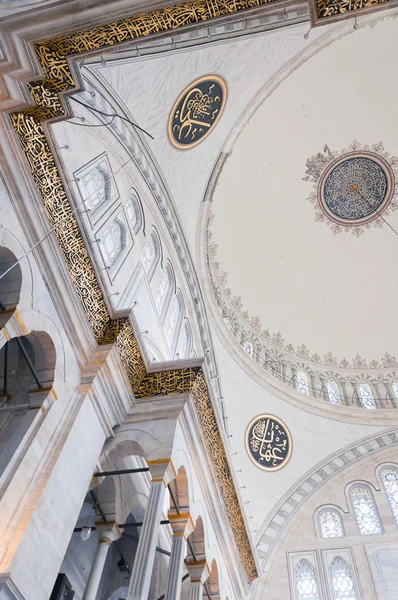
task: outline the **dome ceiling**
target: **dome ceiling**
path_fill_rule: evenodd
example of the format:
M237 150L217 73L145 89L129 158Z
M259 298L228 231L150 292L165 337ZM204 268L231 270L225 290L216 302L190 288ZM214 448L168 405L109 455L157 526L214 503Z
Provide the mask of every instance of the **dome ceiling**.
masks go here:
M397 96L398 82L385 74L394 73L398 46L394 19L385 19L372 28L365 27L329 45L296 69L270 94L244 127L222 169L213 195L212 214L209 220L208 249L213 288L230 315L235 314L250 332L279 349L319 363L360 369L394 366L397 354L398 324L396 317L398 229L397 193L398 119L394 100Z

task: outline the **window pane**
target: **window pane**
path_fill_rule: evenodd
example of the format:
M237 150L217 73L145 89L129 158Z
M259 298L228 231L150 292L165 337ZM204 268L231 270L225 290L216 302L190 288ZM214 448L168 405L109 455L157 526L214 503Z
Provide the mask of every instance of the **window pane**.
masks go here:
M394 380L392 383L392 388L395 396L398 400L398 380Z
M242 344L243 349L246 354L250 356L253 356L254 352L254 347L253 343L249 340L244 340Z
M339 537L343 537L344 535L342 523L340 514L334 510L325 510L320 513L319 519L322 537L326 538Z
M334 559L334 560L330 568L331 579L332 583L332 588L334 600L356 600L356 597L354 588L354 584L350 568L344 560L338 557Z
M106 184L105 175L97 168L93 168L92 170L85 174L80 179L86 208L93 210L95 208L105 200L106 194Z
M364 382L361 382L358 387L359 388L359 392L363 406L366 408L370 409L374 409L376 408L376 404L374 399L373 392L371 387L368 383Z
M376 507L375 506L372 494L368 488L361 486L352 487L350 494L358 526L360 533L364 535L373 534L377 534L382 532L381 526Z
M309 395L308 375L305 371L301 370L300 369L297 373L297 388L300 393L307 395Z
M332 403L339 404L341 403L341 399L339 387L337 382L333 379L329 379L327 382L327 388L328 392L329 400Z
M398 470L393 468L387 468L382 470L381 475L382 480L384 488L392 510L396 521L398 525Z
M102 243L101 248L108 265L112 264L120 252L122 247L121 232L120 226L117 222L113 221L104 229L102 234L100 238Z
M297 566L295 573L297 596L298 600L319 600L319 595L315 571L308 561L302 559Z

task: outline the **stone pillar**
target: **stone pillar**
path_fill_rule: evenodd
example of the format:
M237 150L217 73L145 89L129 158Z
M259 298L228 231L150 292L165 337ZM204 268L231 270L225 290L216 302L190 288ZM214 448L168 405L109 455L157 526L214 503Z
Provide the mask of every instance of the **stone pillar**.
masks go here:
M173 467L171 460L167 459L148 461L148 465L152 476L152 481L145 514L141 530L128 591L127 600L147 600L148 597L158 538L161 518L167 484L176 477L176 473Z
M169 514L169 519L173 532L173 536L169 566L167 586L165 596L165 600L179 600L181 593L182 575L184 560L186 553L186 540L195 527L189 513L182 513L180 514Z
M83 596L83 600L95 600L100 582L107 555L111 543L120 537L121 533L116 523L112 522L111 523L103 522L95 525L96 530L99 534L99 538L97 550L94 559L86 586Z
M203 585L210 575L210 571L208 566L206 560L198 560L200 561L187 562L186 567L189 573L190 577L191 584L190 589L190 600L202 600L203 592Z

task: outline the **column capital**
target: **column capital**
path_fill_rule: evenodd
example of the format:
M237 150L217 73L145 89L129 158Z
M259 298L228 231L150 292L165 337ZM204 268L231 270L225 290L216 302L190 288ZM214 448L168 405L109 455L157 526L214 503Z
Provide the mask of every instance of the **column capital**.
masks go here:
M201 560L195 561L186 562L186 567L189 573L190 577L191 583L199 582L203 585L210 575L210 570L206 560Z
M168 458L166 459L148 460L147 463L150 470L152 482L163 482L166 487L172 480L176 478L177 474L171 459Z
M193 532L194 528L194 524L190 514L188 513L183 513L177 514L173 513L169 513L168 517L173 533L173 537L183 537L186 539Z
M110 521L108 522L98 522L95 524L95 528L98 534L99 538L98 543L106 543L109 547L112 542L117 540L122 534L122 533L118 526L116 522Z

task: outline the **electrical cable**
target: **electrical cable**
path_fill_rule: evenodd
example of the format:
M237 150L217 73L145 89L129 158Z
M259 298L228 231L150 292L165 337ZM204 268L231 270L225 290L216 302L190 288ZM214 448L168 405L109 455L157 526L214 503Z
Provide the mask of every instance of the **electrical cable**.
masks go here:
M32 252L44 241L61 226L68 221L71 215L67 215L67 216L59 220L56 225L48 232L35 244L13 264L6 271L0 275L0 280L4 277L14 268L25 258ZM112 179L132 160L133 160L134 156L132 156L116 171L110 176L104 180L104 184ZM79 203L76 206L71 212L72 215L76 213L79 208L97 192L95 190ZM77 184L78 182L73 178L72 181Z
M85 108L93 111L108 117L117 117L125 121L131 125L144 133L148 136L154 141L154 137L145 130L138 125L122 115L119 115L115 113L113 114L109 114L104 112L100 110L84 103L76 98L72 96L71 99L72 100L85 107Z
M112 119L107 123L102 123L97 125L93 125L82 123L77 123L70 120L67 120L67 122L71 124L80 126L85 127L97 128L100 127L106 127L110 125L116 117L118 115L116 115L112 117Z

